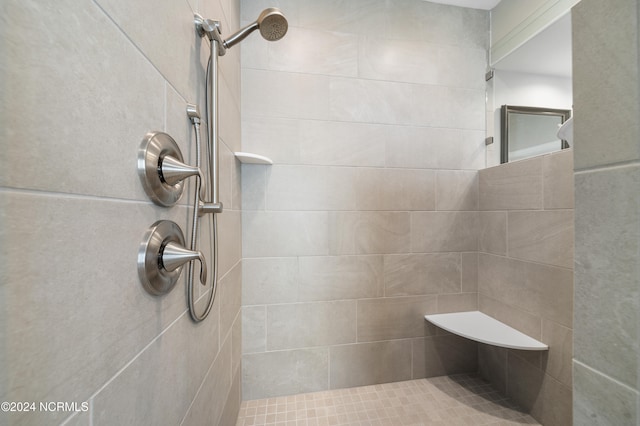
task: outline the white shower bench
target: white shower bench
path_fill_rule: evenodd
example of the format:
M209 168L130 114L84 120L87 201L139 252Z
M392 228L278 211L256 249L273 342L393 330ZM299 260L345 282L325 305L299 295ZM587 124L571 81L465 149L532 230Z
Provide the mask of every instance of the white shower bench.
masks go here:
M472 340L491 345L514 349L536 351L540 351L549 350L547 345L479 311L425 315L426 320L443 329L452 333Z

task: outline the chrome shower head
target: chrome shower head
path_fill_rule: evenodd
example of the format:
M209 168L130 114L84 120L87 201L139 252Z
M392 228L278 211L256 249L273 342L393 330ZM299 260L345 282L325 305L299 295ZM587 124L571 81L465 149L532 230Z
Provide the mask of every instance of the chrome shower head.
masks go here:
M281 39L286 33L288 29L288 22L280 10L276 8L267 8L259 15L258 19L251 24L243 28L228 38L223 43L225 48L227 49L232 47L246 38L250 34L257 29L259 29L262 37L269 41L276 41Z
M263 38L269 41L277 41L284 37L288 29L288 23L285 17L279 9L275 8L266 8L259 16L257 20L258 27Z

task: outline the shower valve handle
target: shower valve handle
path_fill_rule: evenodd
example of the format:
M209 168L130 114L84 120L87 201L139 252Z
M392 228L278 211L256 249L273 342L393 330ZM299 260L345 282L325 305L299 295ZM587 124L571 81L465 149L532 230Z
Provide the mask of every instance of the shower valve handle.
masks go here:
M199 176L201 193L204 194L205 180L204 175L199 167L190 166L167 154L166 156L162 157L160 166L158 168L158 172L162 180L169 185L174 185L191 176Z
M166 244L160 256L160 261L164 269L168 271L173 271L189 261L195 260L199 260L201 266L200 273L200 280L203 286L207 284L207 272L206 259L201 251L193 251L175 243L171 242Z

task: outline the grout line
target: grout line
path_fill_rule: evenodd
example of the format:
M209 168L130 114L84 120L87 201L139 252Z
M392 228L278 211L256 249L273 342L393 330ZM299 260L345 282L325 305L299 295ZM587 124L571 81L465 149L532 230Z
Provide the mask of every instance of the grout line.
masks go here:
M94 406L94 399L92 396L89 400L89 426L94 426L94 419L95 415Z
M331 351L331 346L329 345L327 349L327 363L328 367L327 372L328 378L327 376L328 381L327 383L329 385L327 386L328 390L331 390L331 355L330 357Z
M264 311L264 342L265 340L264 348L264 352L268 352L268 325L267 314L268 310L267 309L267 304L263 305Z
M145 352L149 348L154 344L169 330L179 321L187 314L188 310L184 310L181 314L164 329L156 336L145 346L135 355L109 379L90 396L91 401L97 396L105 389L114 381Z
M410 377L411 379L415 379L414 374L414 349L415 339L410 339Z
M129 199L110 196L99 196L87 194L83 194L60 192L45 190L25 188L7 187L0 187L0 194L12 194L36 196L55 198L57 200L69 199L74 200L92 201L101 202L114 202L128 204L149 205L153 207L159 207L151 201L147 199ZM172 207L175 208L190 208L188 204L179 203ZM232 212L241 212L241 210L226 209L225 211Z
M579 170L574 170L574 175L585 175L591 173L604 172L623 169L628 168L640 166L640 160L628 160L614 163L607 165L590 166Z
M165 83L163 86L163 99L164 103L163 108L163 130L168 133L168 92L167 88L168 84L166 80L165 79Z
M177 94L181 92L174 86L166 75L162 72L145 52L135 42L129 35L116 21L98 2L98 0L93 0L92 2L99 10L108 21L110 21L121 34L133 47L148 63L157 73L160 78L174 89Z
M623 383L616 379L578 360L575 357L571 359L574 363L588 370L592 373L604 378L612 382L621 387L625 388L625 390L632 392L637 395L639 395L640 391L631 387L627 384Z
M540 162L540 169L539 173L540 173L539 177L540 183L541 193L540 208L536 210L542 210L542 211L546 210L545 205L545 185L544 181L545 173L544 174L545 169L544 165L545 163L545 159L550 154L546 154Z

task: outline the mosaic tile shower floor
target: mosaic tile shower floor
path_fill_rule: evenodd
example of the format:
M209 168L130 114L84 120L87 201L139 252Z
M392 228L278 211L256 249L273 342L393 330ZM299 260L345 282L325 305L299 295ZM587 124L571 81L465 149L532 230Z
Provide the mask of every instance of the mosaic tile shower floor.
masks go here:
M393 426L410 425L457 426L498 425L540 425L531 416L520 411L517 407L478 376L464 374L336 390L257 400L243 401L236 426L275 425L289 426L362 425Z

